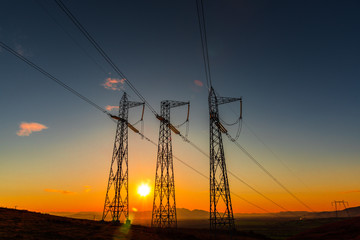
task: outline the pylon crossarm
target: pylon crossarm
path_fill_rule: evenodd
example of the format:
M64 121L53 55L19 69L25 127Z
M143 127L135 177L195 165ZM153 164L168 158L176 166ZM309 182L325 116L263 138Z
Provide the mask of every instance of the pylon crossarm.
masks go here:
M128 101L128 105L130 105L128 107L129 109L135 107L142 105L144 106L144 102L138 102Z
M237 101L241 101L243 99L241 98L237 98L225 97L221 97L217 96L217 101L218 105L226 104L229 103Z

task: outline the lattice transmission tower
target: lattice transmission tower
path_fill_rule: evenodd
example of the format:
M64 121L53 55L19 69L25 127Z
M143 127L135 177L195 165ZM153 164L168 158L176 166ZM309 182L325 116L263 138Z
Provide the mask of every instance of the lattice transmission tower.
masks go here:
M224 126L220 123L218 105L224 104L236 101L241 101L241 98L230 98L217 96L213 88L211 86L209 93L208 102L209 100L210 128L210 230L224 229L231 230L235 229L234 219L227 173L222 137L222 133L228 133Z
M177 226L176 204L175 197L175 188L173 164L172 145L171 130L176 134L181 133L170 122L170 109L188 104L188 118L189 116L189 102L172 101L168 100L161 102L161 113L157 117L160 121L160 125L158 147L154 193L151 227L168 228L176 228Z
M126 223L130 223L129 216L129 208L128 185L128 127L135 131L137 131L128 121L128 115L129 109L143 104L144 103L128 101L127 95L125 92L120 100L118 116L109 115L113 118L117 120L117 126L114 145L112 158L106 194L102 219L103 221L110 212L112 222L119 222L122 217L124 218Z
M339 206L340 208L342 204L343 208L343 212L344 211L346 212L348 217L350 217L350 215L346 206L346 205L349 206L349 203L348 202L343 200L342 201L338 201L334 200L336 201L332 202L332 204L335 208L336 219L337 218L339 217Z

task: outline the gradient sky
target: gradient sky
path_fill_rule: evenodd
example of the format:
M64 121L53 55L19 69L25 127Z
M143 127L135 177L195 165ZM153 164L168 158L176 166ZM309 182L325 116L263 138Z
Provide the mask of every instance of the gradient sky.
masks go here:
M358 1L246 1L238 0L216 1L205 1L210 61L214 88L223 96L243 97L243 113L244 123L239 143L303 201L316 211L332 210L331 201L344 199L352 206L360 205L359 171L360 167L360 82L360 18ZM0 206L20 208L45 212L56 211L102 211L104 201L116 126L105 115L59 86L12 55L0 48ZM93 36L128 78L158 112L161 100L191 101L190 128L189 138L208 153L209 144L207 96L195 4L194 0L172 1L63 1ZM104 88L105 79L120 79L79 32L54 2L42 0L4 0L0 9L0 39L20 53L101 106L117 106L123 92ZM154 185L156 157L156 147L129 131L129 146L130 208L151 211L153 192L147 197L140 197L135 189L143 182ZM228 169L286 208L292 210L307 210L279 187L228 140L223 138ZM209 181L174 159L177 207L209 210ZM173 137L173 153L207 176L209 171L209 160L179 138ZM230 175L230 190L269 211L279 212L279 208L260 197ZM145 134L157 142L159 122L147 109L145 115ZM234 212L262 212L233 195L232 195ZM223 119L230 122L235 120L239 110L235 103L220 108ZM186 119L186 108L172 110L175 125ZM130 114L129 122L137 122L142 110L134 108ZM119 83L131 96L130 100L138 101L135 94ZM40 125L25 125L20 129L22 123L37 123ZM234 136L236 127L228 129Z

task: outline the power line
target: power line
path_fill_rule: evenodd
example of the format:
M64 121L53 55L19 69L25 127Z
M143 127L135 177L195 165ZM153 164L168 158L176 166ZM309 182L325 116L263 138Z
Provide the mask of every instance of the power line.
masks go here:
M248 187L255 192L267 200L284 210L290 212L289 210L272 200L268 197L259 191L257 190L249 184L236 175L232 172L228 170L228 173ZM183 135L179 134L183 139L184 141L188 143L201 153L208 158L209 158L209 155L206 153L200 148L195 144ZM295 215L295 216L299 217L296 215Z
M151 111L154 115L158 115L156 111L132 84L126 77L119 69L105 52L89 33L81 24L69 10L64 4L61 0L54 0L58 5L76 26L92 44L104 58L118 74L122 78L124 79L127 84L134 92L145 104ZM204 58L207 62L206 67L208 74L208 81L211 87L212 84L211 81L209 60L207 48L207 43L205 23L203 4L202 0L200 0L201 10L203 25L203 32L204 36L202 42ZM67 90L72 91L81 98L108 115L109 113L85 97L66 85L64 86ZM303 202L294 195L271 175L275 182L276 182L280 185L290 194L296 199L301 202ZM186 137L181 135L182 138L184 139L194 147L203 153L204 152L193 143L189 141ZM62 85L63 83L61 82L49 74L50 76L50 78ZM48 73L41 69L37 69L45 75L47 75ZM200 20L200 14L199 7L197 2L198 16ZM270 174L266 169L262 167L264 171ZM31 65L28 61L26 58L24 61ZM311 209L307 205L303 203L307 208ZM231 138L230 134L227 136ZM32 66L35 68L37 66Z
M64 32L83 52L103 73L107 75L109 75L108 74L102 66L93 58L79 42L72 36L60 22L56 20L56 19L41 2L40 0L36 0L36 1L38 4L44 11Z
M257 190L240 178L233 173L229 171L228 172L238 180L260 195L277 206L286 211L294 215L294 216L298 217L299 216L295 214L278 204ZM206 179L209 180L209 177L199 171L184 161L177 157L177 156L173 155L173 159L174 158L187 167ZM277 214L271 212L253 203L233 192L231 192L231 194L239 198L249 204L263 211L273 215L277 216ZM196 145L183 135L179 134L183 139L183 140L191 145L203 154L208 158L209 156ZM143 140L144 139L152 144L157 147L157 144L152 140L140 132L137 132L138 136L139 134ZM112 120L116 123L116 122L113 118Z
M276 213L273 213L253 203L237 194L233 192L231 192L231 194L239 198L245 202L265 212L273 215L278 216ZM192 170L201 176L208 180L209 180L209 177L199 171L184 161L174 155L173 154L173 158L174 158L184 165ZM157 146L157 144L152 140L146 137L146 136L139 132L138 134L143 138L144 138L155 146ZM239 180L244 183L248 186L250 186L242 180L240 178L236 177ZM281 209L283 209L289 212L291 212L283 208ZM297 215L294 216L298 217ZM235 174L234 176L236 176Z
M14 50L4 43L0 41L0 46L7 51L20 59L32 67L40 72L44 75L52 80L70 92L83 100L105 114L109 115L109 112L108 112L104 109L95 103L91 100L69 86L40 67Z
M242 120L243 123L248 129L263 146L282 164L292 175L293 176L309 190L311 189L303 182L299 176L297 176L291 168L285 164L285 162L279 158L277 154L261 139L258 134L256 134L254 130L245 122L247 121ZM231 107L227 105L228 107L234 115L238 115L235 112Z
M61 0L54 0L58 5L65 13L84 35L93 45L105 59L113 68L125 81L140 99L145 102L146 106L151 110L154 115L158 115L154 109L126 77L118 68L93 38L88 32L75 17L63 3ZM202 0L201 0L198 0L197 3L197 9L199 21L199 25L201 33L202 46L203 54L204 61L206 61L205 68L207 79L208 85L212 86L211 80L211 76L209 60L208 51L205 20L203 4ZM312 211L314 211L304 203L291 192L283 185L260 164L247 152L246 152L248 156L257 163L258 166L286 191L298 201ZM205 153L186 137L180 134L180 135L184 140L195 148L202 153ZM241 149L245 151L237 142L233 142ZM227 134L230 139L232 139L230 135ZM199 5L198 1L200 1Z
M127 81L125 81L135 93L146 105L152 112L155 116L159 115L157 113L148 102L131 83L113 62L100 46L83 26L70 11L61 0L54 0L57 4L62 10L70 19L75 25L91 43L104 58L119 75L119 76ZM204 43L203 48L205 59L207 59L208 61L207 46L206 34L204 31ZM204 153L201 149L187 139L186 136L179 134L183 139L199 151L203 153ZM199 14L199 19L201 18L203 22L205 21L204 16L200 17L200 15ZM202 0L201 2L201 9L203 13L203 11ZM207 68L209 68L209 64L207 64ZM211 79L209 79L210 83L211 86ZM201 27L201 22L199 26ZM199 7L198 5L198 9L200 9Z
M282 161L274 151L262 140L248 124L244 121L243 122L244 124L255 137L277 160L289 171L292 175L293 176L307 188L310 190L310 189L301 179L301 178L296 175L291 168L287 166L284 161Z
M238 195L233 192L231 192L231 194L237 197L251 205L264 211L265 212L266 212L273 215L278 216L276 213L273 213L253 203Z
M78 92L66 84L49 73L45 70L40 67L23 56L19 54L7 45L4 43L0 41L0 46L29 65L40 72L44 75L52 80L70 92L83 100L94 107L107 115L111 114L88 98ZM174 157L174 158L195 172L204 177L207 179L209 179L206 175L197 170L179 158L175 156ZM186 138L186 137L182 135L180 136L202 153L206 155L207 154L203 151L193 143ZM143 138L148 141L152 143L153 145L157 146L157 144L143 134L139 132L138 134ZM255 206L262 210L266 212L269 212L245 199L241 197L239 197L243 200L254 206ZM118 122L113 119L112 119L115 123Z
M275 202L269 198L265 195L260 192L247 183L236 175L230 171L228 169L228 173L238 180L251 189L258 194L264 198L277 206L285 211L290 212L290 211L279 204Z
M296 200L301 204L311 211L314 212L312 208L311 208L301 200L295 195L278 180L263 166L243 147L237 142L227 133L226 134L230 141L231 141L246 155L264 172L275 182L289 194Z
M132 90L145 104L151 111L156 117L158 115L154 108L148 102L133 85L128 79L120 70L105 52L90 34L76 18L64 4L61 0L54 0L57 4L62 10L70 19L75 25L91 43L110 65L114 70L121 78L125 80L125 82Z
M108 115L111 115L107 111L89 99L72 88L43 69L23 56L19 54L14 50L4 43L0 41L0 46L29 65L40 72L44 75L75 95L102 112ZM208 177L185 162L179 158L175 156L172 156L180 162L200 175L208 179ZM149 138L140 132L137 133L143 138L151 143L155 146L157 146L157 144ZM113 122L117 123L117 121L111 118Z
M197 12L201 38L202 46L202 50L205 69L207 82L209 89L212 88L211 76L209 59L207 42L206 29L204 11L203 2L202 0L198 0L196 1L197 7ZM312 211L314 211L298 198L283 185L260 164L247 152L246 152L249 157L266 173L278 184L286 191L298 201ZM283 209L285 209L262 194L246 184L249 187L254 190L262 196L279 206ZM238 144L235 139L231 137L228 133L225 134L236 144ZM193 143L189 141L188 142L198 150L200 149ZM240 145L238 147L244 151L247 151L240 146ZM237 135L238 137L239 132L239 130Z
M203 58L204 62L207 81L208 86L212 87L209 61L207 41L206 30L204 11L203 5L203 1L202 0L198 0L196 1L197 7L197 12L201 38ZM230 140L236 144L248 157L252 160L268 175L279 185L294 198L304 206L312 211L314 211L312 209L297 197L289 190L282 184L267 170L241 146L236 142L236 139L232 138L226 131L226 134ZM199 148L198 147L194 145L196 144L190 143L197 149ZM239 130L237 135L238 137L239 132ZM265 198L269 200L266 196ZM271 199L270 201L274 203ZM275 204L279 206L279 205L275 203Z
M202 54L204 63L204 67L207 85L209 90L211 88L212 84L211 79L211 75L209 59L208 52L207 37L206 30L204 9L202 0L197 0L196 3L197 13L199 26L202 50Z

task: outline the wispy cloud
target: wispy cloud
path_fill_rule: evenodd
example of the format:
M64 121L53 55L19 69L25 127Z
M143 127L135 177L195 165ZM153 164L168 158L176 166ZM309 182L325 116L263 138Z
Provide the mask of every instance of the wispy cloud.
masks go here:
M18 44L16 44L15 49L16 52L21 55L24 56L24 50L22 45Z
M34 122L29 122L31 123L26 122L22 122L19 126L19 130L17 131L17 135L20 136L28 136L33 132L38 132L48 128L48 127L42 124Z
M86 185L82 187L86 188L84 190L85 193L87 193L91 191L91 186Z
M352 193L360 193L360 190L350 190L348 191L347 191L341 192L345 194Z
M101 85L103 86L107 89L114 90L120 90L124 87L121 85L123 85L125 81L125 79L108 78L107 78L103 84Z
M118 106L114 106L109 105L105 106L105 108L106 110L111 111L115 109L118 109L120 107Z
M64 194L75 194L75 192L73 192L65 190L50 189L44 189L45 192L57 193Z
M194 84L200 87L203 87L203 82L202 82L199 80L194 80Z

